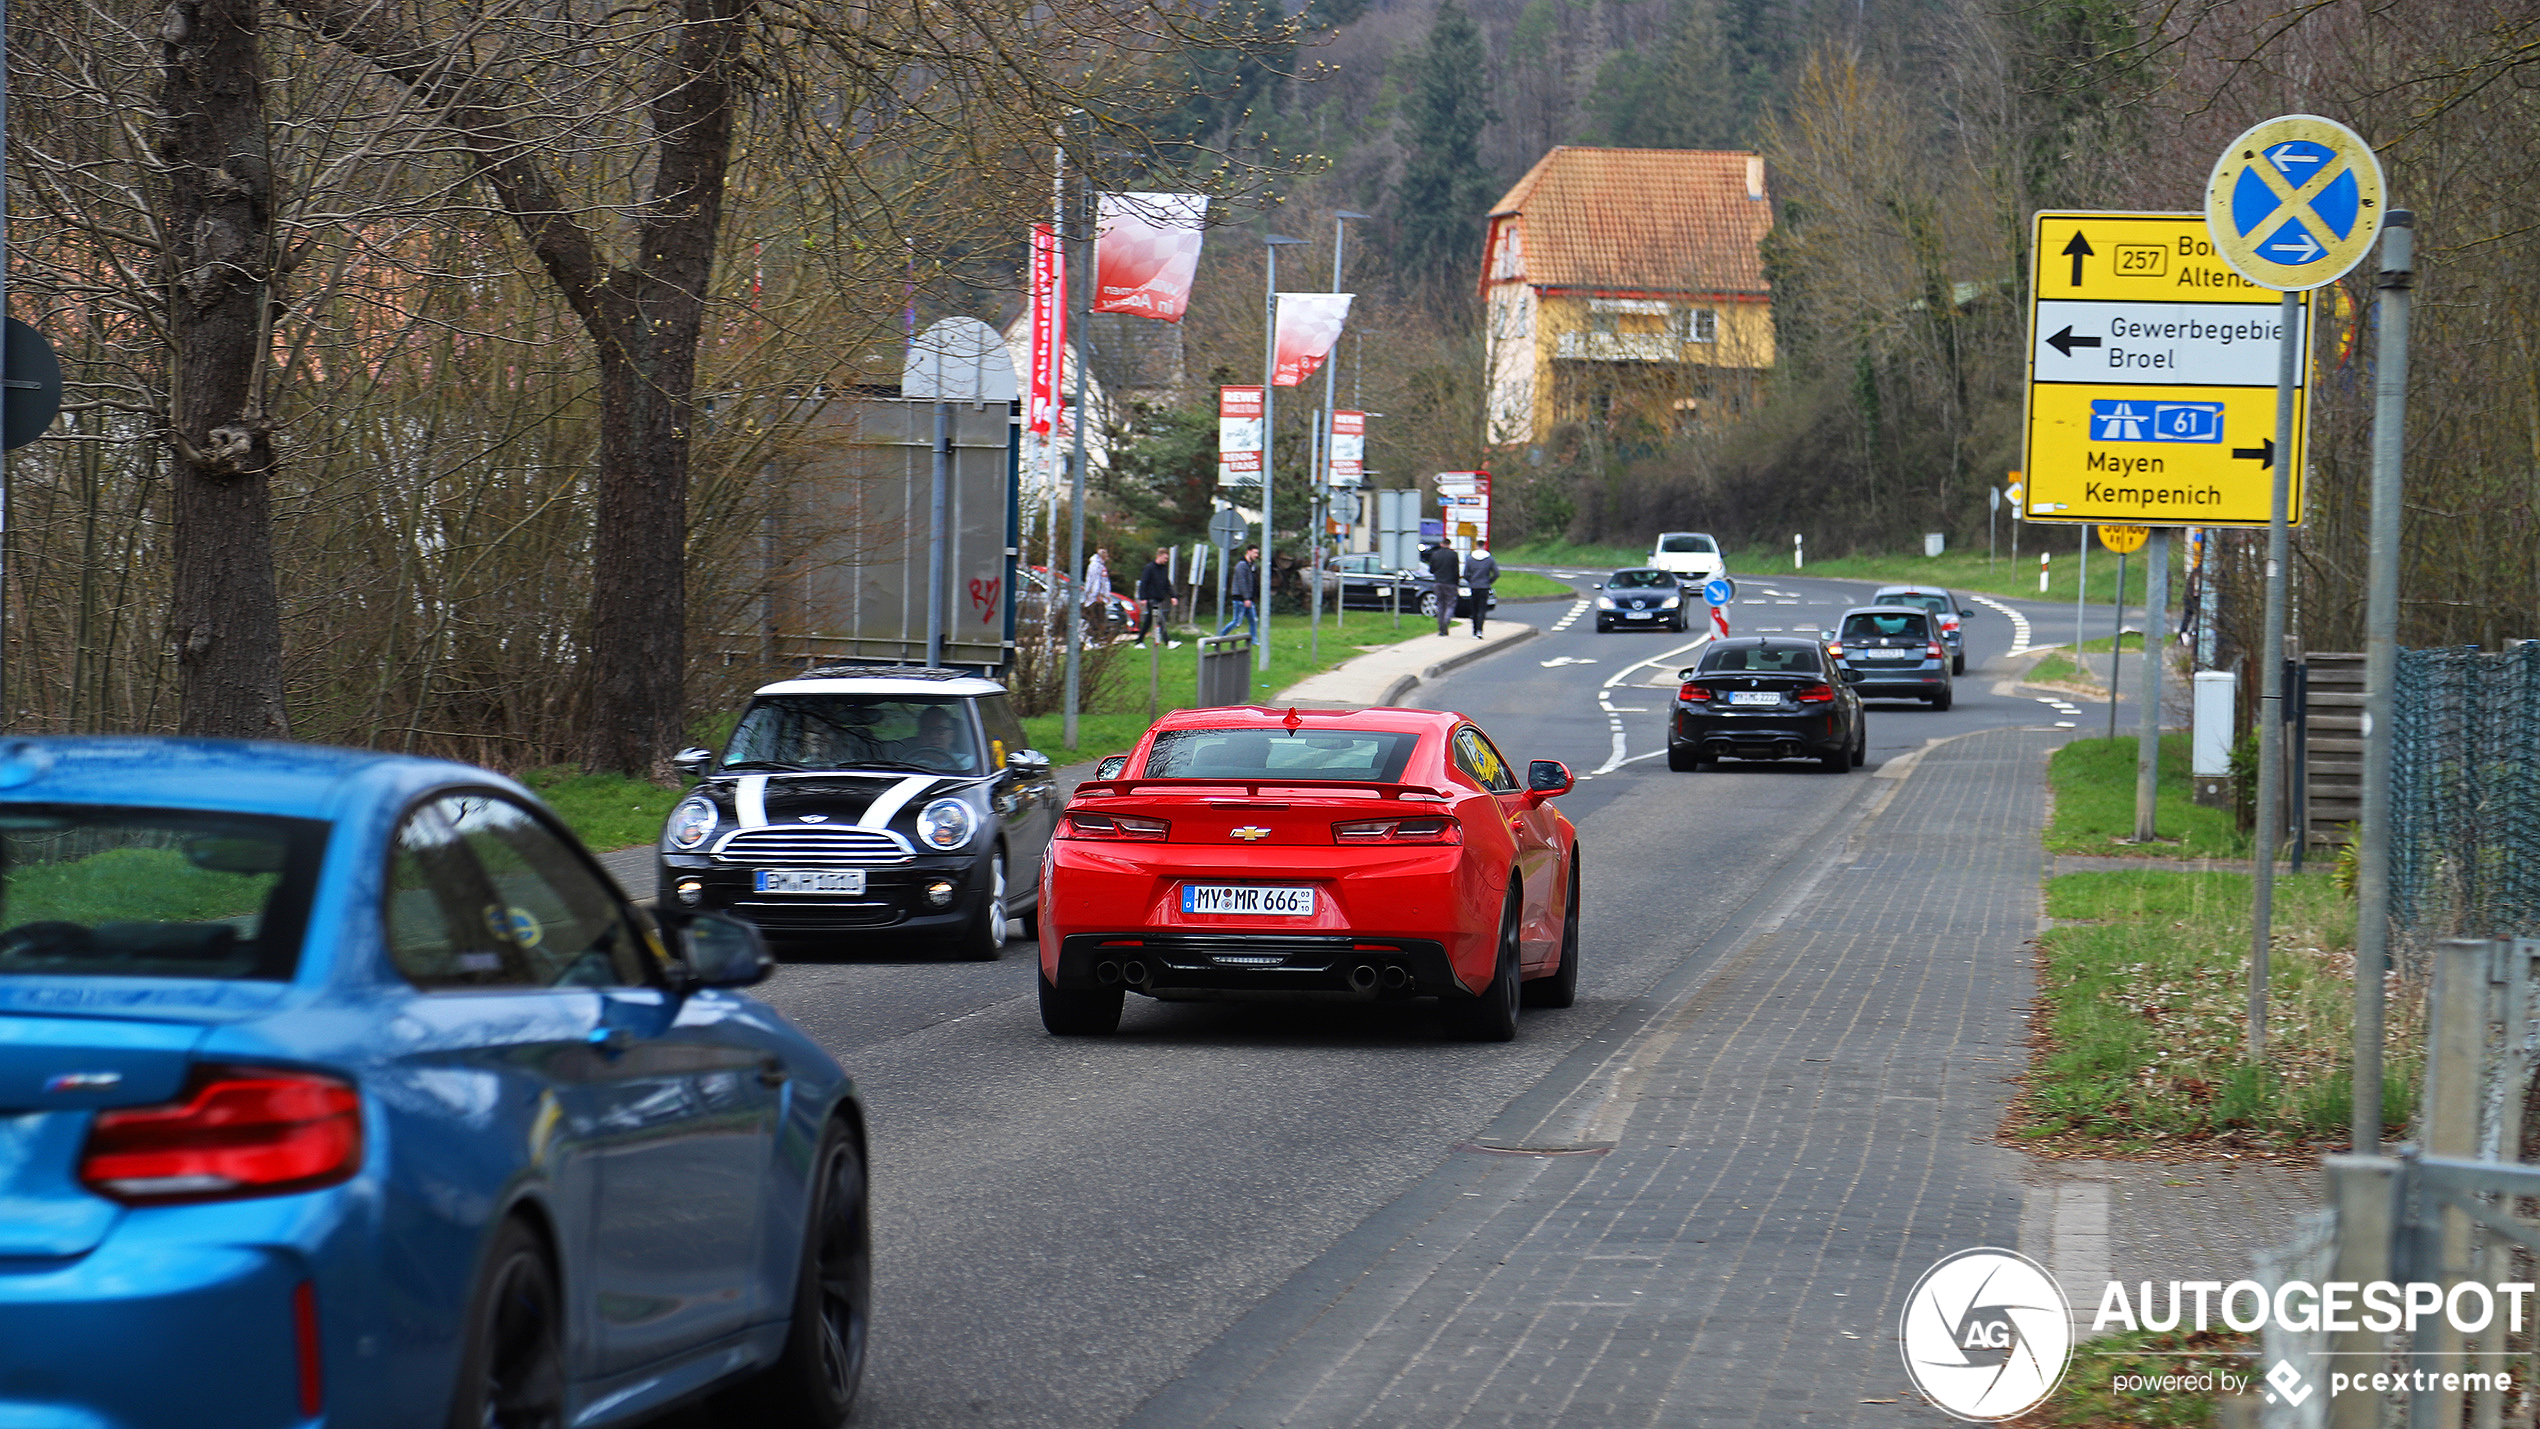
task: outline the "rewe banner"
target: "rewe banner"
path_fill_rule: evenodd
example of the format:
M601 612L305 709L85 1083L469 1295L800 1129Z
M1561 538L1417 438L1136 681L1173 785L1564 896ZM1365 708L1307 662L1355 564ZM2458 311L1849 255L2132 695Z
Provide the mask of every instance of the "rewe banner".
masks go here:
M1100 194L1098 202L1094 312L1134 314L1166 321L1179 321L1187 306L1202 242L1209 197L1199 194L1133 192Z
M1277 328L1273 384L1294 387L1317 370L1332 351L1343 329L1353 295L1344 293L1281 293L1277 295Z
M1064 256L1051 224L1036 224L1031 231L1029 281L1031 316L1026 422L1028 431L1047 436L1057 428L1057 410L1061 401L1062 355L1065 349Z
M1262 471L1263 417L1263 389L1258 386L1222 386L1220 403L1218 485L1225 486L1260 484Z
M1329 483L1336 487L1358 487L1364 483L1365 412L1337 410L1332 413L1330 440Z

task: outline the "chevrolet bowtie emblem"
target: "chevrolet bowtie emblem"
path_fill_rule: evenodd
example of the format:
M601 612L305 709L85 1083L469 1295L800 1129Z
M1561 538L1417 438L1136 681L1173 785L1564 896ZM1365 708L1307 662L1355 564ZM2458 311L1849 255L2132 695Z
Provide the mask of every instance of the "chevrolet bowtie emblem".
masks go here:
M1246 826L1237 828L1231 831L1233 837L1248 841L1257 841L1267 837L1271 832L1269 828L1257 826Z

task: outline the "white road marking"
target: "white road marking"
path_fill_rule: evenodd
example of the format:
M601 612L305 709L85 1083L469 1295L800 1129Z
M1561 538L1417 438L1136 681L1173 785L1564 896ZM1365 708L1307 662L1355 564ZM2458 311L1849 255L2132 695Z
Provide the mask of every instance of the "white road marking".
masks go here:
M2011 656L2023 655L2031 649L2032 626L2026 617L2011 607L1999 601L1980 594L1970 594L1969 598L1980 604L2009 618L2013 625L2014 637L2012 646L2007 653Z
M2056 721L2053 727L2060 728L2072 728L2076 727L2076 722L2067 720L2065 721Z
M1591 774L1609 773L1627 762L1627 739L1621 716L1623 709L1613 705L1605 692L1620 684L1635 670L1657 667L1671 660L1698 650L1716 637L1707 632L1695 640L1626 666L1609 677L1600 688L1598 703L1607 716L1611 741L1610 757Z
M1540 661L1539 665L1544 668L1555 668L1574 665L1591 665L1597 663L1595 659L1581 657L1562 656Z
M1551 633L1558 633L1566 629L1591 607L1591 602L1585 598L1575 603L1559 620L1550 627Z
M1638 713L1647 712L1649 707L1626 707L1607 704L1603 706L1609 713L1618 712Z

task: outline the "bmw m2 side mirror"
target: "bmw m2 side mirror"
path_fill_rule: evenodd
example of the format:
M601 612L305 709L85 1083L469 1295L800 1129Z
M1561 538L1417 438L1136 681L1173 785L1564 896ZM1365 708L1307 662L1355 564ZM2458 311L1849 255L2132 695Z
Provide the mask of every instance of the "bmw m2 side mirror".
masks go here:
M1528 781L1528 793L1540 799L1547 799L1567 793L1574 787L1574 780L1569 770L1561 762L1553 760L1534 760L1529 764Z
M714 760L713 751L703 747L690 747L678 751L671 759L671 765L683 775L692 779L701 779Z
M697 912L681 916L675 937L690 987L742 987L762 982L774 972L776 963L757 927L733 916L714 912Z

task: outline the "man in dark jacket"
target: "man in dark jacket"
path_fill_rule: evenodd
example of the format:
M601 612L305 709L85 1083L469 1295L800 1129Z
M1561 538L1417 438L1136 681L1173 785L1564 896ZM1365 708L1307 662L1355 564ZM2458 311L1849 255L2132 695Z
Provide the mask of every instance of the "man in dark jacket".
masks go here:
M1464 582L1470 591L1472 631L1476 639L1483 638L1484 626L1498 567L1489 550L1486 538L1477 538L1472 556L1464 563Z
M1227 596L1230 607L1229 616L1218 632L1222 637L1239 624L1245 625L1248 636L1258 640L1258 616L1257 612L1259 547L1251 547L1229 573Z
M1158 548L1151 563L1141 571L1135 593L1143 608L1138 638L1140 646L1147 645L1151 633L1160 631L1167 639L1167 648L1178 648L1181 642L1168 638L1172 627L1170 608L1177 594L1171 571L1171 552L1169 548Z
M1446 541L1441 540L1424 554L1423 561L1430 573L1440 636L1447 635L1455 613L1461 562L1457 553Z

